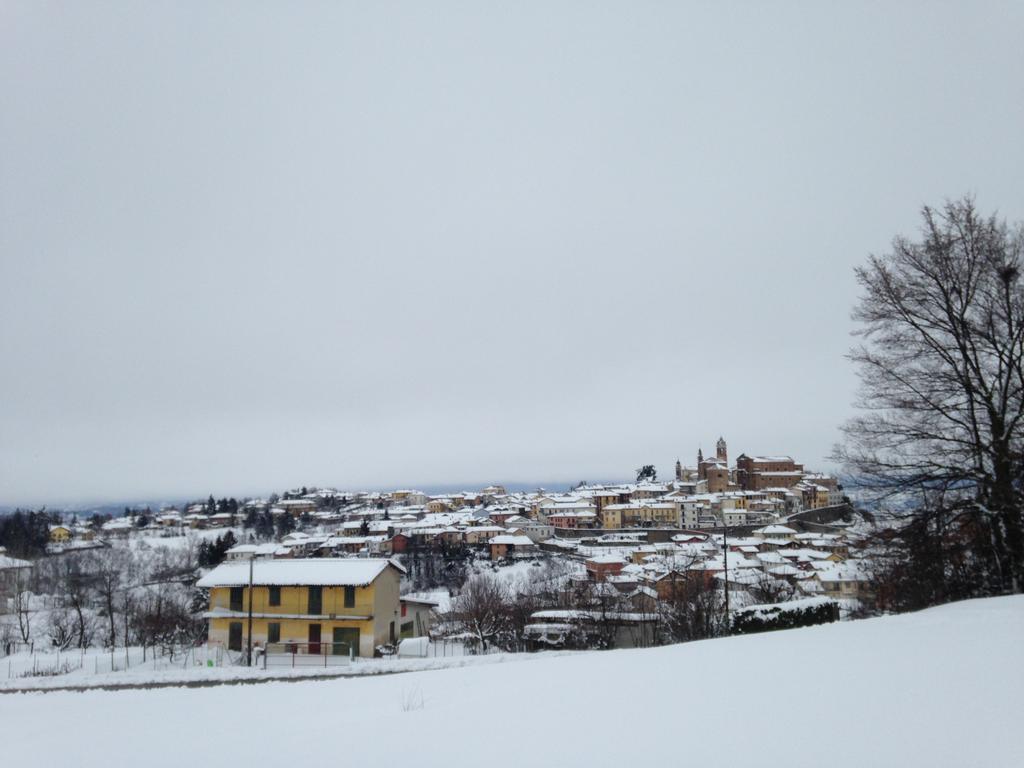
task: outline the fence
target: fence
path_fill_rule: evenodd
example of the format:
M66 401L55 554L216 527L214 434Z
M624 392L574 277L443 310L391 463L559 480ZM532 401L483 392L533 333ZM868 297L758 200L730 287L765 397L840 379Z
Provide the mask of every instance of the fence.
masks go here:
M254 663L261 665L264 669L278 667L323 667L348 665L356 656L359 650L349 643L341 642L336 643L330 642L309 643L289 642L287 643L268 643L266 648L254 648Z
M491 644L485 649L480 648L476 641L457 638L436 638L426 644L425 651L420 657L425 658L439 658L487 655L501 653L502 649ZM409 657L413 654L400 653L404 657Z
M0 654L4 657L26 652L30 653L34 652L34 642L7 641L0 644Z
M37 651L26 645L27 649L7 656L0 668L0 677L6 672L7 679L62 676L79 677L101 675L131 671L159 671L183 669L192 666L223 666L228 659L222 649L205 647L176 649L172 654L160 649L136 647L120 648L104 650L95 648Z

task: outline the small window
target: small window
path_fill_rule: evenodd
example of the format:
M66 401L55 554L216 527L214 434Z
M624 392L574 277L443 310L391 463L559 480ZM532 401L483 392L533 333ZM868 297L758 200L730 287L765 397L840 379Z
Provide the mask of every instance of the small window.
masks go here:
M322 613L322 586L310 586L308 589L308 613L314 615L318 615Z
M279 622L268 623L267 640L268 643L280 643L280 630L281 626Z
M243 587L230 587L230 610L235 611L243 611Z
M355 587L351 586L346 586L344 589L344 607L349 608L354 607L355 603Z
M281 588L278 586L269 586L269 606L281 606Z

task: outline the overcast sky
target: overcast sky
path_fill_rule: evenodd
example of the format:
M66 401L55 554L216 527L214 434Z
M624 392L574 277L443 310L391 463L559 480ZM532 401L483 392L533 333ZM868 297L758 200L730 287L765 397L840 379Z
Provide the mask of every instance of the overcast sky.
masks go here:
M920 206L973 191L981 209L1024 219L1024 3L405 3L3 2L0 21L0 505L255 493L308 483L352 488L620 478L652 461L664 475L724 434L731 451L786 453L821 468L847 416L857 380L845 359L856 291L851 268L900 233L915 234Z

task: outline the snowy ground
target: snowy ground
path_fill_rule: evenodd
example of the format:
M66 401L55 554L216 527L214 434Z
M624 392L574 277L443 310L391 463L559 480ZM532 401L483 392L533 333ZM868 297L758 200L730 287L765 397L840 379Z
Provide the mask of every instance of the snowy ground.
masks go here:
M243 666L206 667L189 664L185 666L162 662L153 667L147 664L125 670L95 674L89 673L90 664L86 664L85 674L72 673L58 676L19 678L0 680L0 694L23 693L27 691L50 691L137 687L200 686L224 683L265 683L269 680L374 676L530 660L534 657L523 654L496 653L485 655L467 655L460 651L454 655L419 658L399 658L356 660L353 664L347 661L338 664L331 656L329 665L303 664L291 669L286 663L265 668L258 665L251 668ZM574 652L565 651L551 655L568 655Z
M437 669L498 661L489 657L502 653L496 649L489 649L486 659L479 658L484 654L469 653L462 642L453 640L429 642L426 637L402 642L399 657L349 660L346 656L273 654L265 659L258 655L252 668L241 663L241 655L203 646L178 653L171 657L141 647L119 648L113 651L98 649L36 652L23 651L0 659L0 693L15 691L181 684L196 685L231 681L254 682L283 678L356 676ZM512 656L517 660L526 656Z
M1024 743L1018 729L1024 680L1019 647L1024 631L1024 596L964 602L915 614L642 650L523 656L514 664L492 657L470 667L381 677L209 688L0 695L6 765L36 765L44 754L47 765L92 767L116 763L168 766L191 762L271 765L321 761L331 754L344 763L383 765L404 756L420 766L617 766L651 762L668 765L861 766L1024 766Z

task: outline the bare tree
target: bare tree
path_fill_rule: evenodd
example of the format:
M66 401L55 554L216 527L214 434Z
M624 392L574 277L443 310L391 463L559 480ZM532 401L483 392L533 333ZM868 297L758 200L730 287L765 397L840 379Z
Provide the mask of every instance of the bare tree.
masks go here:
M74 555L66 555L57 558L54 571L56 579L57 592L64 606L70 609L74 617L75 643L78 648L88 648L92 643L95 632L95 620L88 606L91 596L92 576L87 571L88 560Z
M714 582L705 571L687 568L683 570L673 569L659 585L659 622L667 642L683 642L721 636L728 633L728 617L725 610L724 594L716 588Z
M757 603L764 604L782 603L792 599L795 593L794 587L784 579L777 578L767 572L761 571L757 575L757 580L747 586L748 592Z
M486 651L489 643L495 640L499 634L508 630L507 614L509 602L509 593L504 583L492 574L476 574L467 581L453 603L452 613L458 624L464 631L473 635L479 643L481 650Z
M890 253L873 257L855 273L864 293L852 316L863 325L858 333L863 341L849 355L858 367L862 387L857 405L864 413L845 425L846 442L835 454L862 487L884 494L915 494L914 518L928 517L928 537L941 549L948 535L970 537L974 556L986 560L985 584L976 585L978 591L1019 592L1024 584L1024 540L1021 511L1022 452L1024 433L1024 291L1021 279L1024 228L979 215L971 198L948 202L941 210L924 207L921 240L895 239Z
M75 619L64 609L58 609L50 612L46 628L47 636L54 647L60 650L66 650L75 644L77 632Z
M125 548L106 550L90 558L91 571L93 575L93 587L100 602L102 615L105 619L106 629L105 646L114 647L117 643L117 604L120 594L124 592L133 571L131 551ZM127 645L127 635L125 635L125 645Z
M26 590L26 586L19 573L15 578L15 585L13 595L13 606L17 619L19 634L23 643L30 643L32 635L32 617L34 612L32 608L32 594Z

